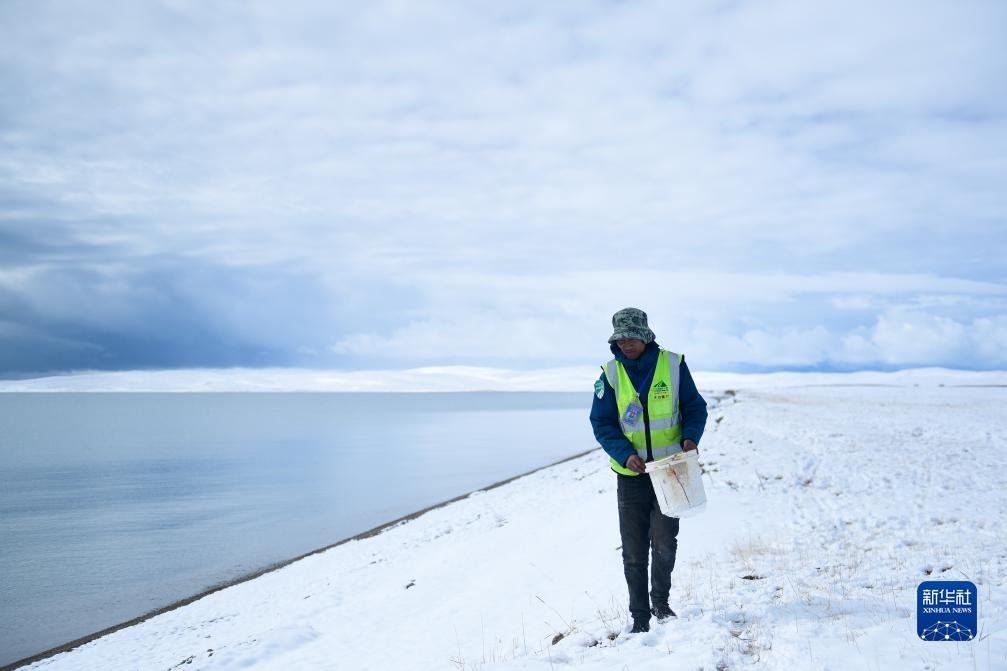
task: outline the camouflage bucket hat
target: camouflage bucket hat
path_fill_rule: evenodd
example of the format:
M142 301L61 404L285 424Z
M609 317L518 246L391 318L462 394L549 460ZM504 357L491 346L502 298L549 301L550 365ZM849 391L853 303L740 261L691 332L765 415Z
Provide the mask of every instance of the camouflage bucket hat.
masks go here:
M607 342L611 343L623 339L637 339L649 344L656 336L648 326L647 316L645 312L636 308L624 308L614 314L612 320L614 332Z

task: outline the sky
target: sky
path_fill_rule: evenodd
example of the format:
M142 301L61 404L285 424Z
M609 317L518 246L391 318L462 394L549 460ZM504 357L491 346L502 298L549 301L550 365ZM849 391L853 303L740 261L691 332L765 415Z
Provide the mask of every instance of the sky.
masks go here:
M1007 369L1007 4L998 1L924 2L522 2L139 1L3 0L0 11L0 377L83 370L293 366L360 370L459 364L532 369L607 360L612 312L629 305L646 309L660 345L685 354L691 368L715 371L894 369L919 366Z

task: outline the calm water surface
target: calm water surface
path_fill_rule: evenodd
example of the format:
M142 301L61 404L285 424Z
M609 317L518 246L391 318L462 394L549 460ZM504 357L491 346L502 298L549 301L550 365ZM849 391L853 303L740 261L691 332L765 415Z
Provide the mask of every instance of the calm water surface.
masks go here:
M0 393L0 666L126 620L219 583L345 538L410 512L591 448L595 444L587 418L591 397L579 393L310 394Z

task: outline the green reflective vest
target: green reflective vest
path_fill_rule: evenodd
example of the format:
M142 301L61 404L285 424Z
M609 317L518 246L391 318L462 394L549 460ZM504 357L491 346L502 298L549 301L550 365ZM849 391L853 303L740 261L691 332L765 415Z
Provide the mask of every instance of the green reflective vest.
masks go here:
M615 358L602 366L606 379L615 392L622 431L643 460L647 461L647 435L650 435L651 451L654 461L681 451L681 423L679 404L680 364L684 356L661 348L647 399L648 422L644 420L643 409L638 392L634 387L623 365ZM610 459L612 469L621 474L633 476L637 473Z

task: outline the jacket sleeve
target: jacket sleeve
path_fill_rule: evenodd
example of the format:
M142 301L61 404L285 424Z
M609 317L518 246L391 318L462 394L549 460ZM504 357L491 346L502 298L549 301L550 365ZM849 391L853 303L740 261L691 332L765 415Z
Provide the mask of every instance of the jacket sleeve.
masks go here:
M705 399L700 395L683 357L680 367L679 405L682 419L682 440L691 439L698 444L704 432L708 414Z
M635 455L636 451L621 429L614 389L609 384L603 371L600 378L603 394L600 399L597 393L594 395L590 418L596 440L610 457L623 467L630 456Z

